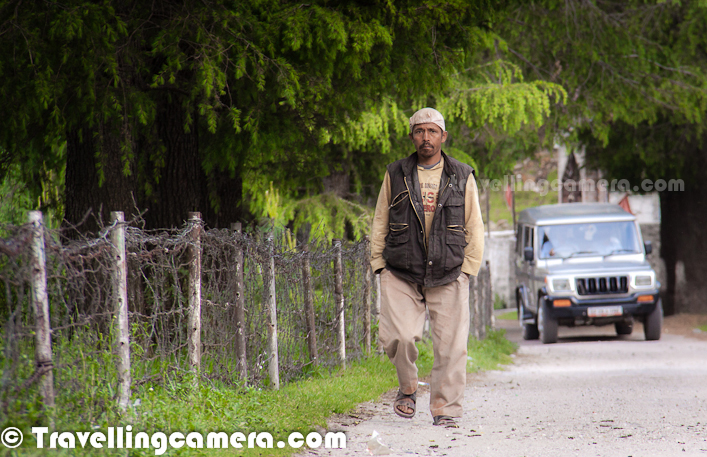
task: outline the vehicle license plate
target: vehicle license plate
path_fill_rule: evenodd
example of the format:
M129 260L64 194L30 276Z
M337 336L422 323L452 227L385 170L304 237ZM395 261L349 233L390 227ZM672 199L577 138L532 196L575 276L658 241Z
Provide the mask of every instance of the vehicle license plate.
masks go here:
M609 306L605 307L598 307L588 308L588 317L604 317L619 316L623 314L623 310L622 306Z

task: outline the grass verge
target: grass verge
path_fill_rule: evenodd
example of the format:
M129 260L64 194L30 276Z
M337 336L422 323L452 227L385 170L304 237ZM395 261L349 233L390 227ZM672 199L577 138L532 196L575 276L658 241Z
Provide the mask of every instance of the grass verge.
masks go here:
M505 330L493 330L488 333L487 337L483 340L470 339L468 353L471 358L467 367L467 371L472 372L478 372L498 369L499 365L503 365L512 363L511 355L517 350L517 345L505 338Z
M143 386L134 391L132 402L139 400L138 405L133 407L133 417L128 421L111 413L91 424L83 423L74 418L57 415L55 430L60 431L107 432L109 426L114 427L132 425L133 435L143 431L148 434L198 431L205 437L210 432L224 432L228 434L238 431L245 433L266 431L272 434L274 442L285 441L291 432L298 431L304 435L326 427L326 419L333 414L348 412L359 403L377 399L382 394L397 387L397 380L394 368L384 355L377 355L351 364L347 370L323 371L308 379L288 384L277 391L252 389L236 390L231 387L203 384L196 392L187 385ZM470 339L468 371L475 372L492 369L511 362L510 355L517 347L505 338L504 330L491 331L485 340ZM21 421L12 425L21 429L25 437L25 443L9 455L27 456L44 455L49 451L54 455L126 455L126 450L96 449L82 449L78 441L74 450L47 449L47 436L44 449L36 449L36 441L30 427L43 425L33 421ZM179 450L169 447L163 455L207 455L211 457L230 455L251 456L289 456L297 451L289 447L266 449L192 449L185 446ZM433 357L431 342L421 342L419 346L420 352L418 363L420 377L427 376L432 369ZM130 450L130 456L156 456L154 448Z
M517 310L513 310L496 316L496 319L505 320L517 320L518 318L517 314Z

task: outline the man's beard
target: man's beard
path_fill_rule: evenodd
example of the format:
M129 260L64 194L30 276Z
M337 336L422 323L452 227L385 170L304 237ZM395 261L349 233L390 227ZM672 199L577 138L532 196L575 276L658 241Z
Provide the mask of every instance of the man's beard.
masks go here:
M435 151L432 145L423 145L418 149L418 154L424 157L431 157L435 155ZM429 146L429 148L424 147Z

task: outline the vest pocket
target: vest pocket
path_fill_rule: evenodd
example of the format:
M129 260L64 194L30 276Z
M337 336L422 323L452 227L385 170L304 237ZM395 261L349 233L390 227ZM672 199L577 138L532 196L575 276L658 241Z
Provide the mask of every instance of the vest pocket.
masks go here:
M448 228L454 226L463 224L464 218L464 197L461 195L450 195L445 203L444 210L445 220Z
M464 249L467 244L465 237L465 228L461 225L449 225L446 227L445 240L447 246L444 267L445 271L450 271L462 265L464 258Z
M389 226L388 242L392 244L399 244L407 242L409 238L409 228L408 224L404 223L390 223Z
M396 195L389 207L389 209L393 208L393 207L397 206L404 201L409 198L409 192L406 190Z
M411 207L409 192L406 190L396 195L389 207L390 230L393 231L404 222L408 222L407 215L408 212Z
M447 227L447 231L448 235L451 234L455 236L462 235L460 236L464 237L466 233L466 229L461 225L448 225Z
M407 223L389 223L389 232L386 238L386 244L384 250L383 255L388 265L394 268L405 270L409 269L408 254L409 249L408 242L410 235L409 227Z

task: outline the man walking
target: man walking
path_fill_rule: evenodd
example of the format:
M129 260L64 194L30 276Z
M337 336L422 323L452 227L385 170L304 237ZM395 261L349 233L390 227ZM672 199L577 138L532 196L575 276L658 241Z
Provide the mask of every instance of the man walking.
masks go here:
M371 263L373 270L381 275L381 308L379 334L384 350L396 368L399 384L399 391L393 408L400 417L412 418L416 411L416 394L418 383L416 361L419 353L414 343L422 338L426 307L429 312L434 354L434 361L430 382L431 393L430 408L436 426L457 427L454 418L462 416L462 403L466 381L467 345L469 329L469 277L478 273L482 261L484 236L477 188L472 168L446 155L441 148L447 137L443 115L432 108L423 108L410 117L410 137L416 150L412 155L388 165L376 207L371 236Z

